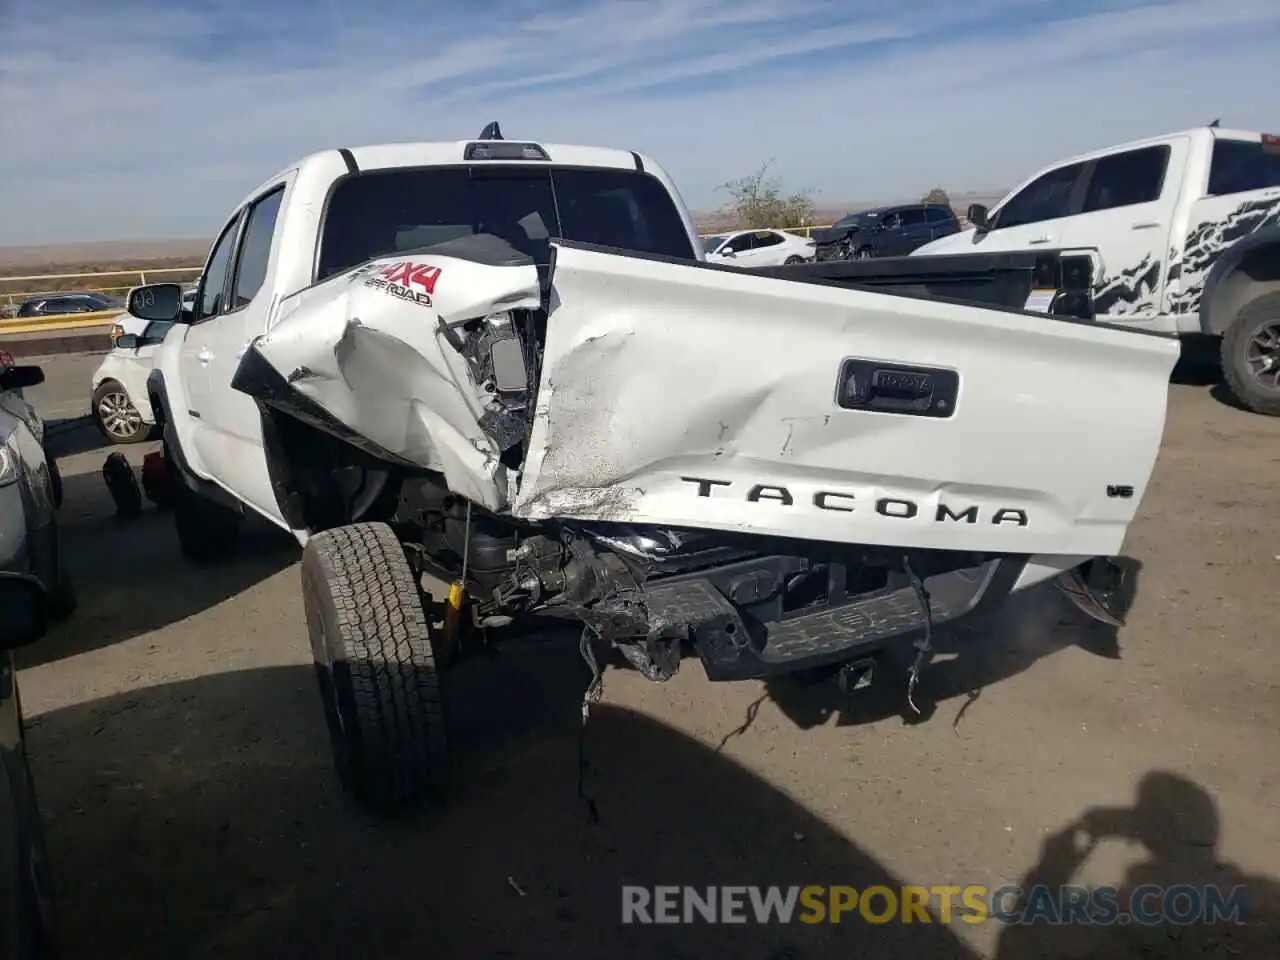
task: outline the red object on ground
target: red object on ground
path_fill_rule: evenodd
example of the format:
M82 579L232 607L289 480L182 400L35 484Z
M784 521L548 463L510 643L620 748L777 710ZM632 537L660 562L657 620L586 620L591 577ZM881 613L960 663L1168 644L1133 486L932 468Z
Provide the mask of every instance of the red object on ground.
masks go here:
M0 367L10 367L16 365L13 356L7 351L0 349Z
M147 498L159 508L163 509L172 505L173 497L173 479L169 473L162 451L155 451L144 456L141 472L142 488Z

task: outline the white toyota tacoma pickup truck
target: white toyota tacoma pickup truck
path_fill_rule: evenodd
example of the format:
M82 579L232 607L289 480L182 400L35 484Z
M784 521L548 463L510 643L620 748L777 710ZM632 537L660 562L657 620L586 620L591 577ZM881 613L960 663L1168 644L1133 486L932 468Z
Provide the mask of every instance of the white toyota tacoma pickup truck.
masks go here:
M593 638L616 645L651 680L671 676L688 644L714 681L870 663L890 642L917 642L909 690L927 656L932 628L999 603L1010 592L1059 576L1079 588L1119 550L1147 485L1161 441L1176 340L1023 309L1026 289L1005 293L1019 257L973 257L974 284L952 271L905 260L836 265L858 277L851 287L822 274L823 264L748 272L704 262L690 215L667 174L650 158L627 151L508 141L491 125L480 140L335 149L311 155L266 180L229 217L209 255L194 311L182 311L176 284L133 289L130 312L152 321L173 321L147 385L178 487L174 516L181 548L198 560L230 553L248 510L294 533L301 545L304 606L339 771L347 790L372 810L404 809L436 793L446 773L441 671L491 626L553 610L584 623L584 655L594 667ZM1006 305L929 296L933 282L1012 298ZM1034 261L1035 278L1069 275L1053 252ZM454 583L442 604L423 593L427 572Z
M1096 313L1106 321L1186 336L1220 336L1222 376L1243 406L1261 414L1280 415L1280 136L1208 126L1110 147L1064 160L1042 169L1016 188L989 212L979 204L969 209L970 230L920 246L913 255L925 256L1041 248L1097 248L1102 266L1094 291Z

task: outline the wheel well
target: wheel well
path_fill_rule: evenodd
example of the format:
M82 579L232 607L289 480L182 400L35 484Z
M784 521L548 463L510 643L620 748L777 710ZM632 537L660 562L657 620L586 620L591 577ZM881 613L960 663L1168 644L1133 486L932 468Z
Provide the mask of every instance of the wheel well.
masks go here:
M283 517L293 529L312 533L360 521L388 520L394 513L402 477L400 469L361 450L317 426L277 410L264 408L261 413L265 455L274 492Z
M1209 326L1212 333L1221 334L1229 327L1244 305L1265 294L1280 291L1280 239L1251 248L1245 252L1238 263L1214 286L1208 312Z

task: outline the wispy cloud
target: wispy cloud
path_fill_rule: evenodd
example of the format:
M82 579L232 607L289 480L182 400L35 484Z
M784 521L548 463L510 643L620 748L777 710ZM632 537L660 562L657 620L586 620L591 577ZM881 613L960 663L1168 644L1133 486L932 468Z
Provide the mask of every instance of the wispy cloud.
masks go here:
M0 244L208 234L241 196L273 170L309 151L348 143L473 137L487 120L499 118L509 136L638 148L667 165L690 203L702 209L720 203L714 187L774 156L788 186L813 188L830 201L913 196L938 183L955 190L1000 188L1065 153L1223 118L1224 125L1276 129L1274 49L1280 36L1280 8L1271 0L978 0L964 5L932 0L478 0L440 10L408 0L321 0L117 0L113 2L9 0L0 16Z

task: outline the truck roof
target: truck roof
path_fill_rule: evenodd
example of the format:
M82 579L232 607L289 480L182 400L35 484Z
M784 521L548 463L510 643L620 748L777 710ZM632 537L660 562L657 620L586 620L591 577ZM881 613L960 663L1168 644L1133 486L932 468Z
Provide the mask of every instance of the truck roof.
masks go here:
M1204 125L1117 144L1105 146L1055 161L1054 166L1092 159L1102 156L1157 144L1175 137L1188 137L1194 140L1228 139L1260 142L1263 136L1262 132L1215 127Z
M276 172L248 194L242 204L255 197L290 171L297 171L300 179L308 179L308 173L332 169L336 161L348 169L353 165L360 170L383 170L399 168L491 163L496 162L534 166L547 164L619 169L655 172L666 183L667 177L650 158L637 152L620 149L580 145L543 143L529 140L504 140L484 141L473 138L459 141L398 142L327 149L310 154ZM468 145L486 142L493 144L531 145L541 149L548 159L471 159L466 156Z

